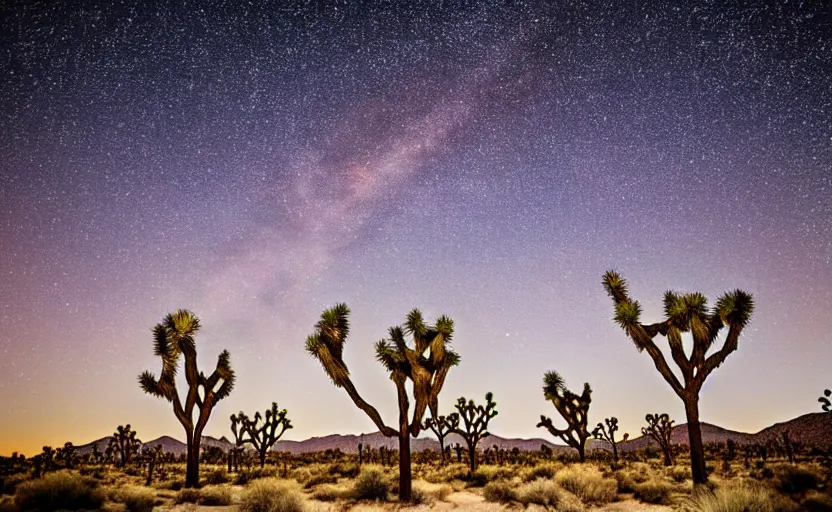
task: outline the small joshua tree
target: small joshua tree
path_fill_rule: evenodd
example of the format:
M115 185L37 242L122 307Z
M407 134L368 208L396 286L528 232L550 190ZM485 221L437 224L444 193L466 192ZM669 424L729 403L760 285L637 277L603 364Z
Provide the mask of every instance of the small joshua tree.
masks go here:
M447 425L450 431L459 435L465 440L468 448L470 473L473 474L477 468L477 446L480 441L491 434L487 431L489 421L497 415L496 404L493 400L493 394L489 392L485 394L486 405L476 405L473 400L467 401L464 397L460 397L455 405L457 412L450 414L447 418ZM463 428L460 428L460 417L462 420Z
M286 417L287 409L279 410L277 403L273 402L271 408L265 412L265 420L261 426L257 426L263 418L258 410L253 419L248 418L241 410L236 417L232 416L232 430L236 431L236 422L241 424L241 433L240 440L244 443L250 443L258 453L261 468L264 467L267 453L283 435L286 430L293 428L290 420Z
M669 415L665 414L647 414L645 418L649 426L641 428L642 434L650 437L658 443L663 453L665 466L673 466L671 447L671 439L674 420L670 420Z
M55 459L62 462L67 469L73 469L77 462L77 458L75 446L70 442L66 442L63 447L58 448L55 453Z
M822 404L823 411L832 413L832 401L830 401L830 396L832 396L832 390L826 389L824 391L824 395L817 400Z
M52 467L53 460L56 453L55 449L50 446L43 446L41 455L43 471L44 474L49 471Z
M615 320L632 340L639 351L646 350L660 373L684 403L688 427L693 485L704 484L708 482L699 415L699 395L703 384L708 376L723 363L729 354L737 350L739 337L749 320L754 308L753 296L739 289L723 294L711 311L707 312L707 299L700 293L681 294L667 290L664 296L664 312L667 320L651 324L640 324L641 305L630 297L626 280L614 271L609 271L603 275L603 284L607 292L613 300L615 308ZM664 354L653 340L660 334L667 339L672 358L680 370L683 380L679 380L668 364ZM721 349L708 355L724 326L729 328ZM690 333L693 341L689 357L685 352L682 340L682 333Z
M428 418L425 420L424 429L430 429L437 437L440 444L441 464L443 465L449 462L449 457L446 457L446 453L444 441L447 435L451 433L449 424L448 425L446 416L441 415L436 418Z
M387 426L376 409L361 397L351 380L347 366L342 357L344 347L349 331L349 310L346 304L341 304L323 312L314 333L306 339L306 350L319 361L336 387L344 388L357 407L364 411L385 437L397 437L399 441L399 499L406 502L412 500L412 485L410 436L417 437L422 429L422 419L428 407L435 418L438 408L438 396L449 370L459 363L459 356L449 348L453 332L453 321L445 316L438 318L434 326L425 325L421 312L417 309L412 310L408 315L404 325L390 328L388 340L380 340L375 346L377 359L389 373L397 389L399 416L398 429ZM409 418L410 401L406 385L409 379L412 383L412 387L415 403L411 418ZM412 336L412 348L406 343L405 334Z
M614 462L618 463L619 459L617 445L618 443L615 438L615 432L619 431L618 423L618 419L614 417L604 419L605 425L599 422L592 432L593 437L596 439L605 441L612 446ZM627 441L629 434L625 433L623 436L622 441Z
M127 424L124 426L119 425L110 440L110 444L113 448L113 452L117 453L120 458L120 466L124 466L129 463L132 457L137 454L142 443L137 437L136 431L131 429L131 425Z
M151 372L146 371L139 376L140 387L148 394L165 399L172 404L174 413L185 430L187 447L187 463L185 487L190 488L199 486L199 462L201 437L216 403L228 396L233 388L235 376L230 364L230 354L226 349L219 355L216 368L207 378L197 367L197 355L194 337L200 327L200 322L195 314L187 310L180 310L175 313L167 315L163 321L154 327L154 353L162 359L162 371L158 381ZM185 403L181 402L174 378L178 370L180 356L184 356L184 367L186 380L188 387ZM195 408L198 414L195 423L194 418Z
M556 409L567 423L567 428L562 430L554 427L550 418L542 415L537 427L545 427L552 435L561 439L569 446L577 450L581 462L585 462L585 450L586 442L590 435L587 429L588 411L591 401L591 389L588 383L585 383L583 393L578 395L566 388L563 378L555 371L545 372L543 389L545 398L553 403Z

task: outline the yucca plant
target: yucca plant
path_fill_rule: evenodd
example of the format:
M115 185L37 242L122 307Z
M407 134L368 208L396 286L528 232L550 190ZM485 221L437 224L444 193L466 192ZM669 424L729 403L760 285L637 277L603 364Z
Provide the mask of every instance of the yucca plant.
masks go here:
M740 335L749 321L754 309L753 296L739 289L723 294L710 312L707 308L707 299L700 293L681 294L668 290L664 296L664 311L666 320L648 325L640 323L641 305L629 296L626 280L614 271L607 271L603 277L603 286L614 302L615 312L614 319L632 340L639 351L647 351L662 376L684 403L688 428L691 459L692 478L695 485L708 483L699 415L699 393L707 377L724 362L728 355L737 350ZM666 338L670 349L671 356L681 372L682 382L672 371L662 351L654 341L658 334ZM724 327L729 327L722 348L708 355ZM690 333L693 340L690 355L686 354L682 341L682 333Z
M267 453L282 436L286 430L293 428L290 420L286 417L287 413L286 409L279 410L277 403L273 402L271 408L265 411L265 419L262 425L258 425L263 418L258 410L252 420L241 411L235 416L231 415L232 427L238 446L249 442L258 453L261 468L264 467ZM241 425L239 437L237 433L237 423Z
M190 488L198 486L199 480L199 461L201 437L214 406L231 393L236 378L230 363L230 354L226 349L220 353L215 370L208 377L197 369L197 354L194 337L200 327L200 321L192 311L180 310L175 313L167 315L162 322L154 326L154 353L162 359L162 371L158 381L150 371L143 372L139 377L140 386L148 394L165 399L172 404L174 413L185 430L187 447L187 465L185 487ZM181 402L175 379L181 357L184 357L185 376L188 387L184 404ZM194 417L195 409L197 413L196 421Z
M542 414L536 427L545 427L552 435L561 439L569 446L577 450L581 462L585 462L585 450L586 442L590 435L587 429L588 417L588 411L591 401L592 390L586 382L582 394L578 395L567 388L563 379L557 371L549 371L544 374L544 384L543 389L545 398L552 402L558 412L567 423L566 429L559 429L554 426L551 419Z
M649 426L641 428L642 435L650 437L655 440L660 447L664 457L664 466L668 467L673 465L671 446L671 439L674 420L670 419L668 414L647 414L645 418Z
M419 309L414 309L409 313L403 326L390 327L389 338L375 343L376 358L388 371L397 391L399 411L398 429L387 426L376 409L362 398L351 380L348 368L342 357L344 345L349 333L349 310L346 304L339 304L323 312L315 327L315 332L306 339L306 350L319 361L334 385L345 390L358 408L366 413L383 435L399 439L399 500L412 501L412 489L410 436L417 437L423 428L422 420L427 408L435 418L438 410L438 397L449 370L459 363L460 358L450 347L453 330L453 321L447 316L440 316L433 326L426 325ZM412 383L414 407L410 416L410 400L406 386L408 379ZM406 335L411 337L410 347L405 339Z

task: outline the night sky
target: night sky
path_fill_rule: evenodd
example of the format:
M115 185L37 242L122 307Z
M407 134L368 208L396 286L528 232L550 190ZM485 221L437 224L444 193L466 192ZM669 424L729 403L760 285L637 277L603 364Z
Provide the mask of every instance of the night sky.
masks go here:
M832 11L827 2L780 2L780 7L724 7L718 2L555 2L344 2L183 2L178 7L83 2L4 2L0 45L0 453L37 453L43 444L87 443L129 422L145 441L164 434L185 438L168 402L142 394L135 378L146 368L158 374L162 362L153 355L151 329L167 312L190 308L203 320L196 347L206 374L227 347L238 378L234 393L215 408L206 434L230 435L228 416L242 409L250 415L277 400L295 424L286 439L376 430L303 348L322 310L342 301L350 305L353 330L344 352L358 390L391 422L396 422L395 388L374 358L373 344L417 306L430 322L443 313L455 319L454 346L463 360L449 375L439 404L446 414L460 395L480 401L492 390L500 412L490 431L503 436L552 438L535 426L540 414L557 415L541 392L543 372L557 369L575 391L587 380L594 390L590 423L617 415L623 431L637 435L647 413L665 413L684 424L684 408L645 353L640 354L612 319L613 305L600 283L604 270L618 269L644 307L643 322L659 321L664 290L701 291L714 302L722 292L739 287L755 295L756 309L735 353L706 381L701 402L702 421L749 432L820 409L817 399L832 382Z

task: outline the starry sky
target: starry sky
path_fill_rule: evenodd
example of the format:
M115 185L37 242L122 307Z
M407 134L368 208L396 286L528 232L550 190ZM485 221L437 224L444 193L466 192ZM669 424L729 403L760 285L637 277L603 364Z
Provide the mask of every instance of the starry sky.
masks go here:
M0 121L0 455L16 450L33 456L43 444L87 443L129 422L146 441L163 434L185 437L167 402L142 394L135 377L146 368L158 374L162 363L153 355L151 329L167 312L190 308L203 320L197 343L200 365L209 373L221 349L229 349L237 376L235 391L215 408L207 435L230 435L228 416L242 409L250 415L277 400L295 424L285 439L374 431L374 426L303 349L322 310L343 301L351 307L352 332L344 354L358 389L391 424L396 420L395 388L374 358L372 345L416 306L431 320L444 313L456 321L454 344L463 362L449 374L439 405L446 414L460 395L480 401L492 390L500 412L490 431L505 437L550 437L535 425L541 414L557 414L541 393L543 372L558 369L572 389L592 385L591 425L617 415L623 431L637 434L646 413L666 412L683 424L682 402L612 320L612 304L600 284L604 270L620 270L644 308L643 321L659 321L664 290L701 291L713 301L724 291L740 287L754 295L757 307L738 349L707 381L702 393L701 420L750 433L820 408L816 398L831 385L832 337L832 18L825 2L716 2L470 1L403 2L375 1L194 2L9 2L2 5Z

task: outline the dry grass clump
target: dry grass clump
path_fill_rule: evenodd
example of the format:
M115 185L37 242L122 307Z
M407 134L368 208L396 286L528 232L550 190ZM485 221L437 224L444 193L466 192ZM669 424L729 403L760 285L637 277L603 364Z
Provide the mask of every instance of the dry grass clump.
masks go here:
M820 468L814 465L779 464L773 468L776 476L776 486L781 492L789 494L799 494L816 489L823 479Z
M468 472L467 465L456 463L454 464L450 464L431 471L425 471L423 477L424 480L431 483L448 483L457 480L463 480L466 476Z
M12 496L4 495L0 495L0 512L18 512L18 510L14 503L14 499Z
M514 472L508 468L491 466L481 466L472 474L466 475L461 479L468 483L470 487L481 487L491 482L506 480L511 480L514 476Z
M226 506L232 504L232 492L230 487L225 485L208 485L200 489L200 496L198 502L199 505L210 506Z
M15 493L17 486L29 479L28 474L22 473L5 476L0 476L0 495L12 495Z
M150 488L132 485L122 487L111 494L111 500L118 502L123 503L129 512L150 512L157 503L162 503L157 498L156 493Z
M801 505L802 509L808 512L832 512L832 496L814 491L809 493L802 503Z
M635 498L642 502L652 504L668 504L670 500L670 496L673 489L672 485L665 481L658 479L654 479L643 483L635 485L634 494Z
M328 484L324 484L315 488L312 494L312 498L319 501L330 502L336 501L345 497L345 493L344 490L335 485Z
M693 512L787 512L799 510L797 506L789 500L779 495L772 494L768 488L760 485L746 485L727 486L714 491L702 490L697 492L682 505L682 510Z
M340 476L346 478L355 478L361 473L361 466L355 463L343 463L339 462L330 465L327 471L330 475Z
M357 500L387 501L391 487L387 476L381 469L371 466L367 466L361 472L354 482L352 492L352 497Z
M417 504L431 504L437 501L444 501L453 491L452 487L447 484L436 484L418 480L413 482L413 501Z
M544 463L535 466L522 473L521 478L524 482L531 482L540 479L552 479L562 466L551 463Z
M206 473L203 478L203 482L206 484L213 485L228 483L229 479L226 470L221 468L219 468Z
M324 484L333 484L337 483L338 479L336 475L322 473L314 475L303 484L304 488L310 489L319 485Z
M616 480L604 477L597 468L581 465L573 465L558 472L555 477L555 481L564 489L576 495L584 504L597 505L603 505L612 501L617 494L618 486Z
M691 472L690 467L685 467L676 465L671 467L665 468L665 475L672 480L678 483L684 483L686 480L691 478Z
M96 481L67 471L52 472L38 479L22 483L17 487L15 495L15 505L20 511L35 510L46 512L61 510L92 510L99 509L105 500L104 492L98 488Z
M286 483L273 479L259 479L248 486L242 497L240 508L241 512L303 512L306 508L301 494Z
M518 496L514 485L506 481L494 481L486 484L483 489L483 495L486 501L507 504L517 500Z
M550 479L541 478L525 484L520 487L517 493L517 500L525 506L532 504L538 505L547 509L555 509L562 500L561 498L562 492L560 488Z
M175 503L178 504L188 503L195 504L199 502L200 496L200 490L195 488L182 488L177 494L175 499Z

